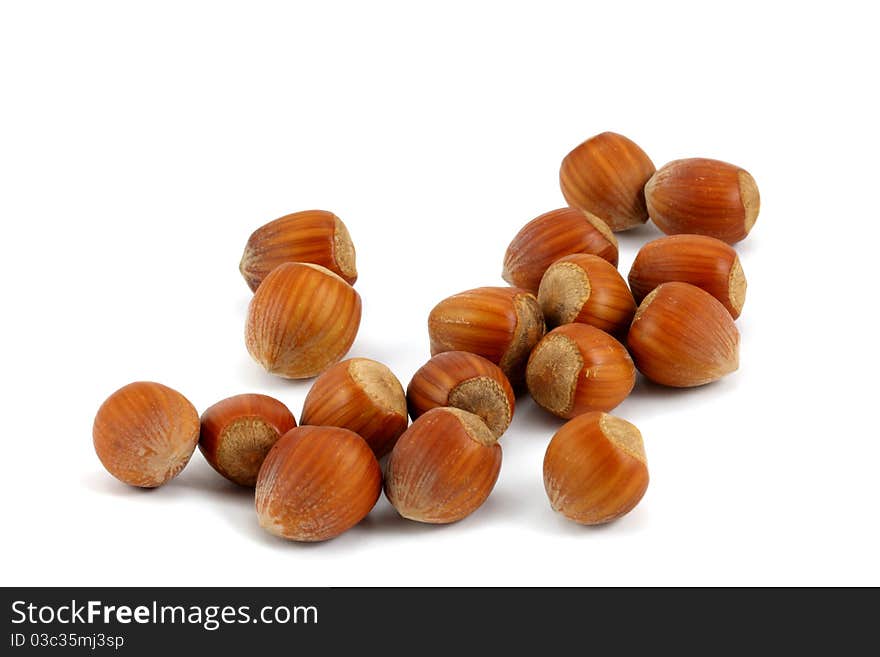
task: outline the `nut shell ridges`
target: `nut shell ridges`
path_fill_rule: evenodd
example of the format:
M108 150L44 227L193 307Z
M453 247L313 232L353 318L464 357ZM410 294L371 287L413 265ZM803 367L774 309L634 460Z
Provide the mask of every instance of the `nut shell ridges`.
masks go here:
M428 326L432 356L448 351L465 351L479 355L498 365L514 387L523 381L525 365L530 352L544 334L545 328L543 317L536 298L526 290L508 287L483 287L453 295L437 304L429 315Z
M631 392L635 383L635 367L624 346L608 334L590 325L573 323L561 326L548 333L533 351L527 367L527 386L533 398L539 406L560 417L569 418L591 411L608 411L620 404Z
M461 520L481 506L493 489L500 471L502 455L495 437L477 416L458 409L448 408L434 408L418 418L402 436L393 450L387 466L385 488L387 497L401 516L424 523L443 524Z
M560 185L564 196L569 205L591 212L604 221L615 231L626 230L645 223L648 217L644 191L644 186L655 171L654 163L639 146L624 136L611 132L605 132L589 139L574 149L564 158L560 171Z
M692 284L704 290L720 301L735 320L740 314L745 300L747 284L737 253L730 245L718 239L706 236L681 234L656 239L644 245L635 258L629 274L629 283L635 298L639 303L653 290L663 283L676 281Z
M460 351L442 352L433 357L415 373L407 389L407 399L411 416L414 420L432 408L451 406L473 413L481 418L495 435L501 436L512 421L515 405L514 392L507 378L498 366L478 355Z
M739 333L729 313L719 301L703 290L687 283L671 282L659 286L645 298L640 306L627 337L627 344L637 367L645 376L657 383L674 387L692 387L712 382L736 370L739 362Z
M327 540L337 536L360 522L374 506L381 491L382 477L379 465L372 451L362 438L349 430L333 427L302 426L288 432L275 445L266 458L260 471L256 488L255 504L260 525L272 534L292 540L310 542Z
M390 451L396 441L406 428L408 423L405 393L399 381L384 364L365 358L354 358L339 363L331 367L318 377L306 397L301 418L302 424L341 427L356 432L368 443L378 458Z
M547 448L544 461L544 485L553 509L579 524L593 525L605 523L625 515L637 505L647 491L649 476L642 438L637 428L625 420L604 413L596 412L582 415L568 422L555 434Z
M254 231L247 243L239 267L242 274L252 291L256 291L263 279L278 265L287 262L302 262L320 265L334 272L350 284L354 284L357 278L355 249L345 224L333 213L321 210L310 210L290 214L268 223Z
M356 337L361 315L361 300L357 292L337 275L320 266L303 263L286 263L279 266L269 274L257 290L250 303L245 333L246 345L252 357L270 372L284 377L297 379L315 376L339 360L348 352Z
M502 278L511 285L533 292L537 292L542 276L549 266L561 257L576 253L587 253L599 256L616 266L618 262L618 244L615 236L604 222L590 213L574 208L561 208L544 214L527 223L512 240L506 251L503 265Z
M626 283L614 267L601 258L586 254L574 254L560 259L550 266L542 279L538 294L538 299L548 326L553 327L572 322L589 324L618 337L625 336L636 310L636 304Z
M748 172L734 165L721 161L704 158L692 158L670 162L657 171L648 182L645 188L646 199L650 217L663 232L669 234L699 234L714 237L729 243L735 243L745 238L753 227L760 209L760 198L756 183Z

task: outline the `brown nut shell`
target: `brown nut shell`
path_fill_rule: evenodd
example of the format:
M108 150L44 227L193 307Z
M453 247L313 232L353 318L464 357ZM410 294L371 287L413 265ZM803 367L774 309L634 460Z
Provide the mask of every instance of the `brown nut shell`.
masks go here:
M500 471L502 454L496 438L479 417L463 410L447 407L429 410L415 421L400 438L392 452L386 468L385 488L386 496L401 516L424 523L441 524L456 522L469 515L482 505L492 491Z
M548 268L543 277L538 292L538 299L548 327L554 327L573 322L589 324L616 336L625 336L636 310L636 304L626 283L615 267L601 258L586 254L574 254L559 259Z
M362 438L352 431L335 427L300 426L283 435L269 452L259 472L256 488L256 509L260 526L276 536L297 541L311 542L327 540L337 536L360 522L375 505L382 488L382 473L373 452Z
M736 370L739 362L739 333L727 309L708 292L687 283L669 282L658 286L641 303L627 337L627 344L637 367L646 377L659 384L675 387L692 387L712 382Z
M146 488L158 487L176 476L189 461L199 439L199 416L192 404L180 393L162 384L151 382L135 382L118 389L102 403L95 417L93 428L93 442L97 455L108 472L121 481L129 485Z
M573 521L587 525L602 524L623 516L634 508L642 498L648 487L649 476L642 437L638 429L627 421L605 413L594 412L578 416L568 422L554 435L546 451L543 468L545 488L553 509Z
M525 290L511 287L483 287L456 294L442 301L433 308L429 316L428 325L432 356L448 351L465 351L479 355L498 365L514 387L523 381L526 361L532 349L544 334L545 326L539 305L534 295Z
M274 269L255 292L249 306L245 335L247 348L253 358L271 373L287 378L297 379L313 377L343 358L353 343L359 327L361 315L361 299L357 292L337 275L321 266L303 263L284 263Z
M729 243L735 243L745 238L753 227L760 209L760 197L756 183L747 171L729 163L705 158L692 158L670 162L657 171L648 182L645 188L647 206L651 219L665 234L699 234L714 237Z
M639 146L624 136L611 132L605 132L588 139L570 152L563 160L560 171L560 183L563 195L569 205L588 211L604 221L614 231L626 230L645 223L648 217L644 191L645 185L655 171L654 163Z
M615 236L604 222L590 213L574 208L562 208L544 214L526 224L512 240L505 254L502 277L508 284L536 293L543 275L550 265L561 257L575 253L587 253L599 256L616 266L618 262L618 244Z
M343 361L329 368L317 378L305 399L301 420L304 425L334 426L351 430L360 435L367 443L378 458L389 452L408 424L406 397L401 384L388 367L376 361L364 358L356 358Z
M256 291L263 279L278 265L288 262L302 262L320 265L332 271L350 284L354 284L357 278L355 249L345 224L333 213L321 210L310 210L290 214L270 222L254 231L247 243L240 264L240 270L251 290Z
M631 358L622 344L605 332L587 324L566 324L549 332L535 348L528 362L526 381L530 393L538 405L559 417L570 418L591 411L608 411L620 404L631 392L635 383L635 369Z
M692 284L708 292L722 303L734 319L739 317L745 300L747 284L737 253L728 243L708 236L682 234L664 237L645 244L637 254L629 274L629 283L635 298L639 303L660 284L675 281Z
M255 486L259 470L268 452L281 436L296 426L295 417L283 403L271 397L260 394L242 394L223 399L210 407L202 414L199 448L208 463L220 474L234 483L249 487Z
M475 414L483 420L494 435L501 436L508 427L514 414L515 402L514 392L507 378L498 366L478 355L460 351L451 351L438 354L432 358L415 373L407 389L407 398L410 415L414 420L432 408L450 406Z

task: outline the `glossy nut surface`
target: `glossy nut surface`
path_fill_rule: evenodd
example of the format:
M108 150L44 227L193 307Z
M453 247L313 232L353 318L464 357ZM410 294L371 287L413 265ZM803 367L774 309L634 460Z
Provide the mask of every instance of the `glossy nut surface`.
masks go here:
M564 159L560 171L560 183L563 194L569 205L588 211L600 218L614 231L626 230L645 223L648 218L644 192L645 185L655 171L654 163L637 144L622 135L611 132L605 132L588 139L570 152Z
M231 481L243 486L253 487L256 483L258 472L267 453L279 438L297 425L294 416L284 404L269 396L258 394L241 394L221 400L207 409L202 415L199 448L208 463L219 473Z
M302 262L320 265L334 272L350 284L354 284L357 278L355 249L345 224L333 213L321 210L310 210L290 214L268 223L254 231L247 242L239 267L242 274L252 291L256 291L263 279L278 265L288 262Z
M355 358L340 362L327 370L318 377L306 397L301 418L303 425L335 426L348 429L360 435L372 449L378 458L389 452L408 424L407 410L405 393L399 381L387 366L376 361L364 358Z
M308 542L322 541L336 537L362 520L374 506L382 488L382 473L373 452L361 437L349 430L335 427L302 426L291 430L276 442L264 461L259 473L256 488L256 509L260 526L275 535L292 540Z
M635 383L635 370L632 360L623 345L607 333L587 324L565 324L548 333L533 351L528 363L526 378L529 391L538 405L559 417L570 418L591 411L608 411L620 404L631 392Z
M464 351L477 354L498 365L515 387L523 381L525 365L531 350L544 334L545 326L539 305L534 295L525 290L511 287L483 287L456 294L442 301L432 309L428 321L431 352L432 356L447 351Z
M433 408L449 406L473 413L482 419L496 436L501 436L510 424L514 413L515 403L514 392L507 378L498 366L482 357L468 352L451 351L438 354L432 358L415 373L407 389L407 399L411 418L416 419Z
M647 206L651 219L665 234L698 234L711 236L729 243L735 243L745 238L754 226L760 207L760 197L756 183L747 171L729 163L705 158L692 158L670 162L657 171L648 182L645 188Z
M650 292L663 283L676 281L692 284L708 292L722 303L734 319L739 317L745 300L747 284L737 253L730 245L718 239L706 236L680 234L657 239L645 244L637 254L629 274L629 283L636 301L641 302Z
M313 377L343 358L353 343L359 327L361 315L361 299L357 292L340 277L323 267L304 263L285 263L274 269L256 291L249 305L245 334L246 345L251 356L269 372L283 377L296 379Z
M133 486L148 488L158 487L176 476L187 464L199 440L199 416L192 404L180 393L162 384L151 382L136 382L127 385L110 395L99 408L93 424L93 442L97 455L108 472L121 481Z
M561 257L576 253L587 253L599 256L616 266L618 262L618 242L606 223L589 213L575 208L562 208L544 214L527 223L512 240L506 251L503 265L502 278L511 285L533 292L537 292L543 274L550 265Z
M619 337L625 336L636 310L636 304L626 283L615 267L601 258L586 254L574 254L560 259L551 265L543 276L537 297L548 327L554 327L573 322L588 324Z
M386 496L401 516L424 523L441 524L455 522L469 515L482 505L492 491L500 471L502 455L496 438L479 417L465 411L448 407L431 409L416 420L400 438L390 456L386 471L385 488Z
M634 508L642 498L648 487L649 477L642 437L638 429L627 421L605 413L594 412L578 416L568 422L554 435L546 451L543 468L545 488L553 509L576 522L587 525L602 524L623 516Z
M645 298L639 307L627 338L627 344L637 367L646 377L659 384L675 387L692 387L712 382L736 370L739 362L739 333L729 313L719 301L703 290L687 283L671 282L660 285Z

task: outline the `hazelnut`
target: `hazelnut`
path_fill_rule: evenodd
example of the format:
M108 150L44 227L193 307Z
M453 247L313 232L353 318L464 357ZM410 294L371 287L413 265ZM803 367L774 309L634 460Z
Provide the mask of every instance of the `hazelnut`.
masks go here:
M649 477L642 437L638 429L627 421L602 412L592 412L574 418L560 428L548 445L543 466L545 488L553 509L576 522L587 525L606 523L624 515L633 509L643 497L649 482Z
M220 474L236 484L251 487L255 486L259 469L269 450L279 438L297 425L294 416L284 404L269 396L258 394L241 394L220 401L210 407L202 414L199 447L206 460Z
M549 267L542 278L537 297L548 327L554 327L573 322L589 324L614 335L625 336L636 310L636 304L626 283L614 266L597 256L586 254L575 254L559 259Z
M560 171L560 183L563 195L569 205L588 211L603 220L614 231L626 230L645 223L648 218L644 192L644 186L656 170L653 162L639 146L624 136L611 132L606 132L588 139L573 150L564 158Z
M519 385L523 379L525 364L532 349L544 334L545 326L539 305L534 295L523 289L508 287L482 287L451 296L437 304L430 313L428 323L431 351L432 356L447 351L465 351L479 355L498 365L514 386Z
M408 425L406 398L401 384L388 367L376 361L364 358L355 358L335 364L318 377L306 397L301 418L302 424L341 427L355 432L365 440L379 459L389 451Z
M527 387L536 403L558 417L569 418L591 411L608 411L620 404L631 392L635 383L635 370L632 360L623 345L607 333L587 324L566 324L549 332L535 348L529 359L526 374Z
M680 234L657 239L644 245L638 253L629 274L629 282L635 299L640 303L645 296L662 283L677 281L692 284L708 292L722 303L735 320L740 315L745 299L747 283L737 254L731 246L720 240L708 236Z
M759 212L760 204L759 192L754 180L748 172L734 165L716 160L701 158L693 158L670 162L657 171L648 182L645 188L647 206L651 219L665 234L699 234L714 237L729 243L735 243L745 238L753 227Z
M93 427L93 442L98 457L109 473L126 484L146 488L158 487L175 477L189 461L199 439L199 416L192 404L180 393L162 384L151 382L135 382L122 387L105 400L97 412Z
M434 356L415 373L407 389L407 400L411 417L415 419L434 408L449 406L473 413L484 421L493 434L500 437L512 421L515 405L514 393L507 378L498 366L478 355L461 351L449 351Z
M739 333L729 313L721 303L706 291L687 283L669 282L659 286L644 299L638 309L627 338L627 344L637 367L644 375L656 383L676 387L689 387L702 385L716 380L738 369Z
M379 465L372 451L364 440L352 431L336 427L300 426L289 431L276 442L265 459L259 473L256 486L256 509L260 526L276 536L298 541L313 542L334 538L362 520L374 506L381 491L382 477Z
M536 293L543 275L550 265L561 257L576 253L587 253L599 256L616 266L618 262L618 243L613 233L603 221L590 213L574 208L562 208L544 214L526 224L513 239L507 249L504 259L502 278L511 285Z
M473 414L459 409L446 407L431 409L418 418L401 437L393 449L387 465L385 487L386 496L401 516L415 521L437 524L451 523L466 517L482 505L492 491L500 471L502 454L495 436L480 418Z
M341 359L347 353L355 339L361 318L361 299L357 292L341 278L324 267L305 263L284 263L275 268L264 280L253 296L249 307L245 334L247 347L252 357L271 373L294 379L313 377Z
M346 226L334 213L320 210L311 210L290 214L268 223L254 231L247 243L240 264L240 270L251 290L256 291L263 279L278 265L288 262L302 262L320 265L332 271L351 285L358 279L355 261L355 250Z

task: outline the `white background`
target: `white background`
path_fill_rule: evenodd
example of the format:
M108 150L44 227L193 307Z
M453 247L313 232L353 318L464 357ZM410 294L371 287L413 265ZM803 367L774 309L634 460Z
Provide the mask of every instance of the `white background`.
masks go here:
M879 584L877 373L878 128L876 24L865 3L804 4L612 3L544 3L356 3L34 2L5 2L0 13L0 208L3 250L3 533L0 578L3 584L306 585ZM275 379L250 360L242 340L249 292L236 267L250 231L290 211L325 207L344 218L356 243L365 315L352 354L386 361L405 383L429 355L425 318L435 302L459 290L498 283L505 246L524 222L563 203L557 180L560 159L581 140L608 129L634 138L658 164L687 155L722 158L750 169L761 189L762 210L752 235L738 247L750 285L742 319L741 371L720 383L688 392L644 384L615 412L642 428L652 479L643 503L623 520L596 530L571 524L551 512L541 482L542 451L560 423L521 398L513 427L503 440L504 461L498 485L485 506L463 522L443 528L400 520L383 498L365 522L336 540L318 545L289 544L259 530L251 495L219 478L197 453L180 478L152 493L128 488L106 474L92 450L91 422L102 399L130 380L158 380L179 389L201 410L225 396L250 391L275 395L299 415L309 383ZM660 234L652 225L619 236L624 274L640 245Z

